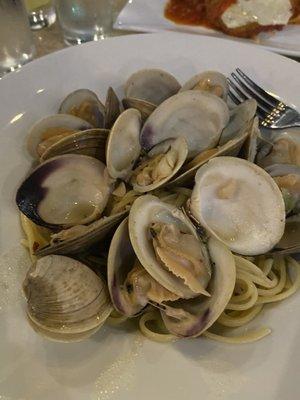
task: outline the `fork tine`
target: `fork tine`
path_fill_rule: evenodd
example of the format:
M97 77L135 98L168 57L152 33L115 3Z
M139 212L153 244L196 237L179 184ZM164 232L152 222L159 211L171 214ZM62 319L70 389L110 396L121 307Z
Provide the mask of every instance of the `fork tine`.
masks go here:
M243 72L240 68L236 68L236 71L238 75L244 79L251 88L255 89L256 92L266 101L272 106L275 107L281 102L273 96L272 96L269 94L263 89L258 85Z
M273 109L273 108L270 104L266 102L250 88L234 73L231 74L231 75L234 80L238 83L249 96L255 99L260 106L270 113Z
M241 102L233 93L230 89L228 93L228 94L232 101L237 105L239 105Z
M230 97L237 105L244 101L249 99L238 87L230 78L227 78L228 82L230 86L229 95ZM262 121L263 120L267 117L268 113L263 108L258 105L257 104L257 109L256 113L259 117ZM233 93L232 89L235 91L242 100L241 100Z
M230 78L227 78L227 80L230 86L238 95L242 100L240 102L244 101L249 99L249 95L248 97L244 92L243 93L240 89Z

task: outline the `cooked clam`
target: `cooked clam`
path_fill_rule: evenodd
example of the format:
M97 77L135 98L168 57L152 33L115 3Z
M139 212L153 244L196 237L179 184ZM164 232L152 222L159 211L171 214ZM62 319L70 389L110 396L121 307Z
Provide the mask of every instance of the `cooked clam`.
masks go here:
M21 212L38 225L55 228L86 224L91 222L99 218L107 203L111 188L111 182L106 167L102 162L91 157L74 154L70 154L55 157L45 162L39 166L26 178L17 191L16 200L18 206Z
M106 98L105 105L105 127L106 129L110 129L120 114L121 113L119 100L115 92L112 87L109 87Z
M65 99L64 99L59 108L59 113L70 114L79 117L88 122L95 128L104 128L105 122L105 108L104 106L93 91L86 89L79 89L69 94Z
M106 161L108 170L111 177L115 179L119 178L125 180L130 176L134 165L140 154L141 148L139 141L139 137L141 128L141 116L140 112L134 109L128 109L119 116L112 128L108 138L106 149Z
M295 165L300 166L300 132L299 128L294 128L284 131L277 131L273 133L273 137L272 141L273 145L269 153L263 158L259 160L259 165L264 168L274 164L291 164Z
M211 160L199 169L195 178L195 183L190 202L190 211L193 217L213 236L220 240L233 251L245 255L256 255L265 253L273 248L283 235L285 223L285 209L282 194L273 179L262 169L254 164L244 160L232 157L218 157Z
M156 108L157 106L151 103L144 100L137 99L133 98L125 98L121 101L125 109L132 108L136 109L137 110L141 113L141 117L143 122L149 117Z
M190 159L196 156L202 151L210 149L217 145L222 131L229 121L229 111L225 101L210 93L201 91L193 91L189 90L173 96L162 103L149 117L143 127L140 138L142 147L146 150L150 150L155 145L165 140L173 138L182 137L187 141L188 147L188 158Z
M279 187L282 193L285 202L286 212L288 214L293 213L295 214L300 213L300 166L293 165L289 164L275 164L266 168L266 170L273 178Z
M140 193L148 192L158 188L170 180L180 169L183 165L187 157L188 151L187 143L184 138L180 137L179 138L160 143L153 148L133 172L129 183L132 185L134 190Z
M109 131L105 129L91 129L83 131L74 133L62 139L55 143L46 150L45 150L40 159L40 161L44 161L49 159L53 157L65 154L78 154L85 155L96 158L103 162L107 161L106 160L105 155L105 151L107 139Z
M72 115L60 114L53 115L43 118L36 122L29 131L27 142L27 148L30 154L35 158L39 159L47 149L57 142L66 137L75 133L76 132L86 130L92 128L92 125L88 122L82 119Z
M99 219L87 225L76 225L70 228L62 230L56 233L52 234L50 244L37 250L35 254L38 256L43 256L51 254L59 254L63 255L76 254L86 250L94 244L98 242L102 239L119 223L125 218L129 211L125 210L109 216L103 216Z
M235 113L231 113L231 119L222 134L219 142L216 147L202 151L195 157L183 166L178 175L168 183L168 186L174 187L180 185L192 184L194 179L195 174L198 169L212 158L222 156L237 156L242 148L243 156L248 159L250 157L255 158L258 133L258 120L249 117L253 116L253 102L251 100L241 108L237 107ZM241 118L237 116L239 110L240 110L242 114ZM223 136L224 133L227 129L227 134ZM222 144L220 144L222 139L223 137Z
M35 331L49 339L57 341L67 342L80 341L89 337L97 331L103 324L111 312L112 308L106 286L103 280L90 269L80 262L67 257L55 255L51 255L38 260L29 271L24 282L23 286L27 301L27 314L31 324Z
M140 262L145 269L152 277L156 281L169 291L174 294L182 298L191 298L202 294L209 296L206 288L211 276L211 267L209 257L205 246L199 238L192 224L183 213L176 207L163 202L156 197L151 195L147 195L138 198L134 203L129 214L129 233L132 246Z
M136 72L130 76L125 85L124 92L125 90L125 98L132 98L145 101L154 105L158 105L168 98L172 96L178 92L180 88L180 85L176 79L169 73L159 69L144 69Z
M236 274L235 263L233 255L223 244L214 238L210 238L207 245L212 265L212 276L206 291L210 292L210 297L201 296L197 298L189 300L180 300L176 302L160 306L162 318L168 331L180 337L195 337L199 336L211 326L219 317L227 305L232 295L235 286L236 278Z
M130 241L128 227L128 219L126 219L120 225L116 231L110 245L107 264L108 278L108 286L112 301L116 310L122 314L130 317L135 315L142 311L149 301L157 303L161 303L165 301L177 300L178 296L170 292L153 279L151 275L146 271L138 261Z
M182 87L179 91L194 90L200 90L209 92L221 98L226 101L228 93L229 87L228 89L228 84L226 76L216 71L205 71L194 76L187 81Z
M230 118L228 123L222 133L220 138L219 145L222 145L226 143L230 140L235 138L241 130L244 130L247 125L254 119L256 113L257 107L257 103L254 99L250 99L245 101L239 105L233 108L230 112Z

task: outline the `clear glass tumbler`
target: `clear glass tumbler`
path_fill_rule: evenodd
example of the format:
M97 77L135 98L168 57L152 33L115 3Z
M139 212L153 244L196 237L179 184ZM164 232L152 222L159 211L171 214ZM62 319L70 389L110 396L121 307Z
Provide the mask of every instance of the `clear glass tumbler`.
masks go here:
M56 15L52 0L25 0L25 5L28 12L31 29L36 30L46 27L54 23L56 19Z
M78 44L89 41L102 39L110 34L112 28L113 12L113 0L55 0L57 16L63 31L65 42L70 45Z
M0 76L7 72L15 70L25 63L29 61L33 58L35 51L32 34L29 24L27 13L22 0L0 0Z

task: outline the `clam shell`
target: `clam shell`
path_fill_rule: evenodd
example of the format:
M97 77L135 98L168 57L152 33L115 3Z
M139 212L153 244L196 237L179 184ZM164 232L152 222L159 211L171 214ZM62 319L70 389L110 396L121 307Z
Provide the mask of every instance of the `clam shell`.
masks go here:
M61 232L57 235L55 235L52 241L48 246L38 249L35 254L38 256L45 256L51 254L59 254L64 255L80 253L101 240L121 221L125 218L129 211L122 211L122 212L106 217L104 217L88 225L82 226L78 229Z
M86 266L78 261L70 258L56 255L52 255L39 259L36 263L29 271L24 282L23 286L27 301L27 313L31 324L36 331L49 339L53 340L70 342L83 340L93 334L101 327L112 310L112 308L106 286L102 279Z
M272 142L271 150L269 146L264 146L270 151L263 153L265 154L260 154L259 161L259 165L264 168L274 164L289 164L296 165L300 166L300 128L292 128L285 130L273 130L270 134L271 138L267 139Z
M107 139L109 134L109 130L103 129L89 129L89 130L78 132L71 135L61 140L50 147L44 152L40 159L41 162L45 161L51 158L59 155L68 154L78 154L85 155L96 158L105 163L106 162L105 151Z
M145 195L136 199L129 213L129 233L132 246L137 257L142 265L149 274L166 289L182 298L190 298L195 296L195 293L184 283L183 279L177 277L165 268L158 262L152 243L152 239L150 239L148 229L151 224L157 222L173 223L181 229L188 232L198 239L198 237L194 227L181 210L174 206L163 202L156 197L151 195ZM206 251L199 239L199 244L203 249L203 255L206 256Z
M57 136L60 132L69 130L71 135L74 132L86 130L92 128L92 125L86 121L82 119L72 115L62 114L50 115L52 116L45 117L36 122L32 127L29 132L27 140L27 147L28 151L32 157L39 159L40 155L37 151L38 146L43 140L46 133L47 138Z
M125 93L125 97L129 98L133 98L146 101L151 103L155 105L158 105L168 98L177 93L180 89L180 85L174 76L165 71L158 69L142 69L132 74L127 81L124 88Z
M286 218L286 221L284 234L279 242L276 246L272 251L273 254L279 254L283 255L300 253L300 214Z
M187 158L188 150L187 144L184 138L180 137L176 139L168 142L167 148L161 148L166 146L164 143L156 145L149 153L150 159L156 155L165 153L169 151L175 151L177 155L177 159L173 169L169 175L162 179L158 181L148 185L140 185L135 179L133 182L133 175L130 182L132 185L134 190L140 193L145 193L153 190L163 186L164 185L175 176L182 166Z
M199 169L195 178L195 183L190 202L190 211L194 218L213 236L220 240L233 251L243 255L254 255L263 254L269 251L278 243L284 232L285 218L285 207L282 195L274 180L266 172L256 165L245 160L233 157L218 157L211 160Z
M125 109L132 108L133 108L137 110L141 113L141 117L143 122L147 120L147 119L152 113L156 108L157 106L151 103L144 100L137 99L133 98L125 98L121 101Z
M64 99L59 108L59 113L75 115L89 122L93 127L98 128L104 128L105 120L105 108L94 92L88 89L79 89L69 94L65 99ZM81 110L80 107L84 104L88 105L89 110Z
M141 127L141 116L140 112L134 109L128 109L121 114L116 121L111 130L108 138L106 150L106 161L108 170L111 177L115 179L119 178L125 180L130 176L134 165L140 154L141 148L139 138Z
M91 157L75 154L65 154L46 161L31 172L31 173L23 182L18 189L16 197L16 202L21 212L38 225L45 226L54 229L88 223L99 218L107 203L110 194L112 182L108 175L106 167L102 162Z
M255 162L255 160L257 152L258 143L258 139L260 136L259 124L259 120L256 116L253 121L252 128L250 129L250 133L246 139L245 142L242 147L241 151L240 156L253 163Z
M105 128L107 129L111 129L111 128L118 117L121 113L119 100L115 92L112 87L109 87L106 98L105 105Z
M225 76L219 72L215 71L205 71L198 74L189 79L182 87L180 90L180 92L188 90L202 90L212 92L212 94L218 95L220 97L225 101L226 101L229 89L229 88L226 76ZM214 91L215 86L221 88L222 90L220 94Z
M223 131L220 138L219 145L222 145L226 143L230 140L235 138L241 130L244 130L247 125L254 119L256 113L257 107L257 102L253 99L249 99L240 104L230 111L230 119L227 125Z
M118 227L112 239L108 254L107 267L107 275L109 291L113 305L117 311L128 316L134 316L142 310L143 306L137 304L133 304L127 300L120 289L126 278L133 266L136 258L136 256L130 241L128 227L128 218L126 218Z
M189 164L183 168L183 172L180 172L180 174L172 180L168 182L166 186L171 187L188 185L193 183L195 175L198 169L207 162L212 159L216 157L223 156L230 156L238 154L243 144L247 138L250 131L248 127L241 135L234 138L223 145L217 148L216 148L214 152L204 152L202 157L196 161L193 166L189 167Z
M212 261L213 271L211 280L207 289L212 297L207 297L201 296L195 299L189 300L181 300L173 305L168 305L165 311L161 310L162 318L168 331L180 337L195 337L199 336L210 327L219 317L227 305L232 295L235 286L236 276L235 262L232 254L221 242L211 237L208 242L208 250ZM175 319L171 317L172 313L177 308L184 311L184 318Z
M187 141L189 150L188 157L190 159L194 157L202 151L215 147L218 143L222 131L229 121L229 110L225 102L219 98L207 92L199 91L185 91L173 96L165 101L153 112L144 125L140 137L142 147L147 151L157 144L167 139L182 137Z

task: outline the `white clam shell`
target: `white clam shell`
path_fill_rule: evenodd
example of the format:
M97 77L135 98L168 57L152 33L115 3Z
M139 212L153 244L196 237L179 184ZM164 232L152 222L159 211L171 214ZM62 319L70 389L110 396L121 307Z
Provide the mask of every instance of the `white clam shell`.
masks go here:
M204 71L191 77L186 83L185 82L180 90L180 91L193 90L197 89L197 86L199 86L199 91L202 83L202 85L206 83L207 83L213 87L218 86L222 88L223 92L221 96L222 99L226 101L229 89L229 88L226 76L219 72L215 71Z
M127 81L124 89L126 98L133 98L146 101L155 105L159 105L161 103L169 97L177 93L180 89L180 85L176 79L169 73L165 71L158 69L142 69L132 74Z
M52 116L45 117L36 122L32 127L29 132L27 140L27 149L31 156L38 159L39 155L37 152L37 147L44 140L45 131L46 133L50 128L52 132L50 136L56 136L57 134L55 128L68 130L73 131L81 131L86 130L92 128L91 124L78 117L72 115L62 114L50 115Z
M114 124L109 135L106 148L106 162L108 171L111 177L115 179L119 178L125 180L130 176L134 165L140 154L141 148L139 138L141 127L141 113L135 109L128 109L120 115Z
M164 178L158 181L148 185L140 185L135 180L132 184L134 190L140 193L145 193L161 187L174 177L183 165L186 160L188 152L187 144L185 139L181 137L174 140L167 141L167 143L163 143L159 144L152 149L148 154L150 158L156 155L165 153L170 150L176 152L177 158L175 165L170 174Z
M86 266L80 262L65 256L52 255L39 259L28 273L23 285L25 294L27 298L27 313L31 323L35 330L49 339L68 342L69 341L77 341L85 339L95 332L101 327L112 310L112 308L106 286L102 279Z
M90 115L91 121L89 121L93 127L98 128L104 128L105 122L105 108L97 96L94 92L88 89L78 89L67 96L62 102L59 108L59 113L72 114L74 108L78 108L84 103L89 103L91 107L92 114ZM79 117L85 119L84 113Z
M150 116L147 120L142 130L140 138L142 147L148 151L157 144L167 139L182 137L187 140L189 153L187 158L193 158L202 151L215 147L219 141L221 133L229 120L229 110L225 102L216 96L207 92L190 90L175 95L163 102Z
M94 158L88 156L75 154L67 154L52 158L37 167L24 181L18 190L16 199L18 207L26 216L37 224L52 227L68 227L76 225L89 223L99 218L107 203L111 190L111 179L109 178L106 166L100 161Z
M256 255L265 253L272 249L283 235L285 222L285 208L282 195L274 180L266 172L256 165L245 160L232 157L218 157L211 160L199 169L195 178L195 185L191 197L190 210L195 219L214 236L227 245L231 250L244 255Z
M149 237L149 228L152 223L160 222L167 223L174 223L181 229L188 232L198 239L195 229L183 212L176 207L163 202L156 197L151 195L145 195L137 199L132 206L129 216L129 233L132 246L140 262L145 269L154 279L171 292L182 298L190 298L195 296L195 293L186 285L182 279L177 277L161 265L157 259L152 243L152 238ZM199 241L199 247L203 244ZM207 254L204 248L203 254Z
M107 264L107 277L110 296L116 310L122 314L129 316L133 316L140 312L143 307L139 304L134 304L127 300L120 288L124 282L127 275L133 267L136 257L136 256L130 241L128 227L128 218L126 218L118 227L112 239L109 250Z
M161 311L162 317L168 331L180 337L196 337L200 335L210 327L219 317L227 305L232 295L235 286L236 276L236 271L234 258L232 252L220 242L214 238L210 238L208 242L208 249L213 267L213 271L211 280L207 289L212 296L206 297L201 296L196 299L180 301L179 305L169 306L167 311ZM170 311L174 311L175 307L182 309L186 313L184 318L180 319L170 318Z

